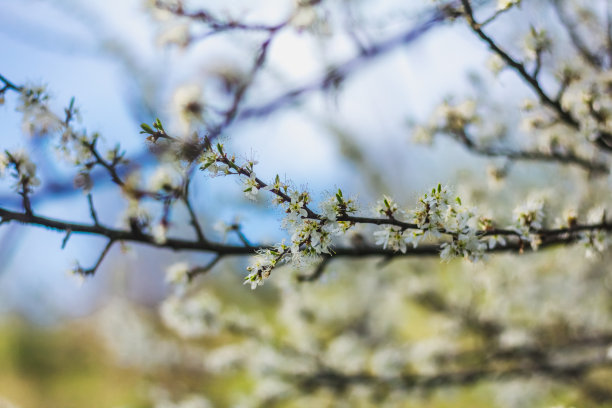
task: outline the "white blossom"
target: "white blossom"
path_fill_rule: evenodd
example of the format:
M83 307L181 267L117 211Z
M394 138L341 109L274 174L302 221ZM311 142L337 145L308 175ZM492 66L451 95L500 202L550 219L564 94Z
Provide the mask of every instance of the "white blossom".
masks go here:
M292 26L299 30L310 28L317 20L317 15L316 11L314 7L310 1L299 0L295 0L295 10L292 17L290 21Z
M322 228L322 224L320 222L313 220L303 220L303 222L296 226L291 237L293 253L299 252L300 244L305 246L304 252L317 254L324 253L330 254L331 234L326 230Z
M24 189L28 192L31 192L33 187L40 185L40 180L37 176L37 165L31 161L25 150L18 150L14 152L7 152L0 157L0 176L6 173L7 169L11 168L15 171L10 173L15 180L13 187L16 190L20 190Z
M219 156L213 150L207 150L202 153L198 159L200 166L200 170L207 170L212 177L229 174L229 167L227 164L219 162Z
M189 279L189 272L190 268L188 262L179 262L174 264L167 268L166 273L166 282L179 285L180 284L186 284Z
M329 199L321 203L319 206L320 207L322 216L326 219L331 221L335 221L337 217L339 212L339 208L338 203L335 197L330 197Z
M7 154L0 152L0 178L3 177L10 163L9 159L7 155Z
M179 189L180 182L177 177L176 171L169 166L165 165L161 165L163 166L158 166L154 173L151 176L148 183L151 191L158 191L162 190L167 192Z
M174 21L166 25L159 34L157 38L158 46L163 47L171 45L175 45L183 48L187 46L191 40L190 29L190 25L188 21Z
M403 232L404 239L407 244L412 244L413 248L417 248L419 243L425 238L426 234L426 232L419 230L411 229L413 230L408 230Z
M529 239L530 231L534 230L538 230L542 228L542 224L544 217L544 202L542 199L530 198L528 201L516 207L513 212L513 217L515 222L512 227L525 239Z
M513 6L521 4L521 0L498 0L497 5L497 9L500 10L506 10Z
M480 260L484 256L484 252L487 248L487 244L479 240L478 236L476 235L474 231L470 231L467 233L462 233L460 234L450 242L443 243L441 246L442 250L440 255L442 260L447 262L457 257L462 257L473 262Z
M545 30L537 30L532 27L525 38L524 43L524 48L526 56L531 59L535 60L539 54L550 49L552 45L551 39L550 38Z
M227 240L227 236L229 232L233 230L233 225L228 224L223 221L224 220L219 220L213 225L213 229L222 235L222 242L224 242Z
M477 122L479 119L476 102L468 99L458 104L454 104L454 105L447 101L443 102L435 111L432 120L440 130L451 132L461 131L468 125Z
M335 221L340 216L351 215L357 211L357 207L354 199L350 198L347 199L343 197L342 191L339 189L337 193L321 203L319 206L322 212L322 216L326 219L331 221Z
M383 195L383 198L378 200L374 208L374 215L381 216L393 218L397 215L404 215L404 211L400 209L397 203L390 197L386 195Z
M186 134L190 132L194 125L202 121L205 107L205 104L202 97L202 88L197 84L193 83L191 84L186 84L178 87L173 94L172 103L173 111L178 119L182 130Z
M244 285L248 284L252 290L256 289L258 286L262 286L264 283L263 281L266 276L264 276L264 272L262 272L262 266L259 261L255 261L251 266L247 267L247 271L251 272L245 277ZM267 274L269 277L269 268Z
M401 228L394 226L385 226L380 230L374 232L375 241L376 245L382 245L384 249L390 248L394 251L400 251L405 254L407 250L406 241L403 235L403 231Z
M218 318L221 308L220 302L213 296L209 293L200 291L197 295L185 298L181 298L174 296L167 298L161 305L160 312L163 322L170 328L183 337L188 338L216 335L220 329Z
M23 112L22 125L22 132L30 137L43 136L59 131L63 125L60 119L54 114L50 112L46 106L32 106Z
M259 188L259 184L257 180L254 172L251 172L249 177L244 179L244 187L243 191L246 197L252 200L256 200L258 194Z
M416 144L431 145L434 139L435 130L429 128L424 126L416 126L413 128L411 140Z
M501 247L505 247L507 243L506 238L502 235L489 235L487 238L487 244L489 249L494 249L499 246Z
M497 54L493 54L487 61L487 67L494 75L498 75L506 66L506 64L504 60Z
M167 237L168 227L167 223L162 221L154 225L151 231L153 238L154 242L159 245L164 245L167 241Z
M288 203L283 202L281 203L285 208L287 214L282 222L282 227L291 231L299 226L304 218L308 217L308 213L305 208L311 197L305 192L300 193L296 190L289 191L290 202Z
M579 242L585 245L585 254L588 259L598 259L601 255L610 245L610 239L607 233L602 230L595 230L591 231L585 231L579 234ZM606 212L604 207L596 207L588 211L587 218L587 222L590 224L599 224L605 221Z

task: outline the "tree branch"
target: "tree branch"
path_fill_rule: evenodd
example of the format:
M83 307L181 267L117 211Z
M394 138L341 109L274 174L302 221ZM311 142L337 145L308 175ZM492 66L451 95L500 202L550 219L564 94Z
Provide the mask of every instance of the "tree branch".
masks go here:
M156 242L153 236L139 231L113 229L100 225L92 225L68 222L9 210L0 208L0 217L3 223L13 221L60 231L68 231L72 233L97 235L106 237L111 241L120 241L140 243L152 246L174 250L210 252L225 256L238 256L253 255L257 251L271 248L271 246L259 244L248 247L241 245L234 245L169 238L163 244ZM333 249L333 256L340 257L360 258L365 257L388 257L392 258L410 256L438 256L441 249L441 244L429 244L407 249L405 253L397 252L374 246L350 247L338 246ZM576 232L595 231L612 231L612 223L603 222L598 224L586 225L577 225L571 228L545 229L532 232L542 237L540 248L546 248L573 243L579 238ZM486 251L490 253L503 252L522 252L525 248L524 242L516 241ZM508 230L485 231L484 235L516 235L516 231Z
M318 388L325 387L340 391L351 385L359 385L386 386L402 389L433 389L450 386L463 386L475 384L484 381L490 381L497 382L537 375L560 380L576 379L593 369L603 367L610 367L612 363L603 355L593 359L565 365L554 364L547 361L530 363L508 368L485 368L429 375L407 374L396 377L387 378L379 377L369 373L347 374L332 370L323 370L310 375L296 375L294 378L304 390L314 390Z
M324 76L313 81L303 86L292 89L264 104L244 109L238 116L238 120L243 120L268 115L292 102L305 94L321 90L325 90L342 80L363 66L365 62L373 60L394 50L398 47L407 45L415 41L435 27L444 22L453 16L444 11L436 10L426 21L414 27L399 35L362 49L356 56L329 70Z
M473 32L485 42L493 52L503 59L505 63L511 67L532 89L538 96L541 102L556 112L558 116L564 123L577 130L580 128L579 122L569 112L564 109L559 102L554 100L544 91L539 82L535 77L528 73L524 65L511 57L508 53L501 49L493 39L483 32L482 27L474 18L473 11L469 0L461 0L465 11L468 23Z
M590 51L585 41L581 38L576 29L576 25L571 21L564 11L563 8L562 2L558 0L552 0L552 7L560 21L562 26L564 27L573 45L584 60L597 70L602 70L602 59L594 53Z
M203 266L201 266L195 267L189 270L187 274L187 277L189 281L193 280L196 276L207 273L208 272L222 259L224 255L220 254L218 254L207 264Z
M479 155L491 157L503 157L510 160L527 161L554 162L564 165L573 165L593 173L600 174L609 174L609 169L607 163L594 161L577 155L571 152L558 152L554 151L549 153L533 150L515 150L506 148L476 145L464 130L453 135L453 139L461 143L470 151Z

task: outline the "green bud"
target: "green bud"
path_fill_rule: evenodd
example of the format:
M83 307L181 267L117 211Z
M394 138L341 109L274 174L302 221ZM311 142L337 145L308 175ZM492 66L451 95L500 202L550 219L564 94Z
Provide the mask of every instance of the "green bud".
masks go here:
M147 124L142 122L141 127L143 130L139 133L144 134L153 134L155 133L153 129Z

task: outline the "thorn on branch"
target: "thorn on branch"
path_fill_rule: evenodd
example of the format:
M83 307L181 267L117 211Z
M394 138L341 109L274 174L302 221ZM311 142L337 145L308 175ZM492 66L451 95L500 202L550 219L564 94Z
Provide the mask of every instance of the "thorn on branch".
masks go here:
M66 248L65 247L71 235L72 231L71 229L68 229L64 238L62 241L61 248L62 250Z

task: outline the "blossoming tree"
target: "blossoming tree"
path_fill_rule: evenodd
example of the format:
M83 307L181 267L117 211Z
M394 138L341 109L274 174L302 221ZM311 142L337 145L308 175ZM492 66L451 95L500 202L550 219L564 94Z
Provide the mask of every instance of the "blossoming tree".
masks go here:
M206 388L202 397L175 395L158 406L276 406L411 406L424 398L444 404L446 389L472 390L463 402L512 406L574 402L589 406L610 401L612 322L609 304L610 287L609 246L612 222L606 212L611 202L610 155L612 151L612 10L607 2L511 0L489 1L423 1L417 6L392 5L401 26L380 30L368 17L369 7L356 1L300 1L280 20L260 22L177 0L151 2L149 10L167 26L159 38L163 46L188 48L219 38L229 42L243 34L257 44L244 71L211 71L205 81L176 89L172 116L142 124L139 136L153 152L153 159L139 163L120 147L106 148L102 137L79 127L80 109L73 98L61 113L51 107L47 89L1 76L0 100L21 113L24 135L47 138L74 174L74 189L85 192L91 220L85 223L48 217L33 205L33 197L45 195L45 184L53 181L39 174L27 151L7 148L0 156L0 173L20 199L18 205L0 204L0 224L16 223L53 229L64 233L63 244L83 233L107 239L95 263L73 268L73 273L88 280L97 273L113 246L131 244L211 254L205 265L183 261L167 266L166 279L173 289L160 308L161 320L182 339L204 338L204 343L165 343L172 351L157 363L226 379L235 389L220 396ZM478 166L473 176L435 184L410 201L397 198L412 194L404 185L385 186L371 199L358 198L342 186L318 200L319 192L296 186L289 175L260 176L257 160L245 157L232 140L234 128L248 121L269 120L313 94L339 94L370 65L410 46L435 29L468 30L471 40L489 53L487 78L474 81L474 95L465 99L445 98L426 120L403 126L407 140L437 148L453 143L490 160L489 166ZM325 69L320 77L265 100L255 97L276 67L268 58L275 43L290 31L327 44L342 39L351 51L346 58ZM245 200L264 205L279 216L284 238L277 243L246 235L240 223L214 222L215 214L200 214L190 191L194 183L208 183L211 178L238 181ZM249 258L243 282L253 290L265 284L266 299L253 308L214 290L214 277L206 276L213 269L233 270L235 258ZM119 226L98 216L96 190L110 183L122 195L126 209ZM354 143L352 157L360 177L391 182ZM549 17L542 24L507 34L495 34L514 21L529 20L536 12ZM509 77L514 89L503 89L501 103L493 98L500 76ZM439 165L463 167L460 162ZM211 82L222 89L207 89Z

